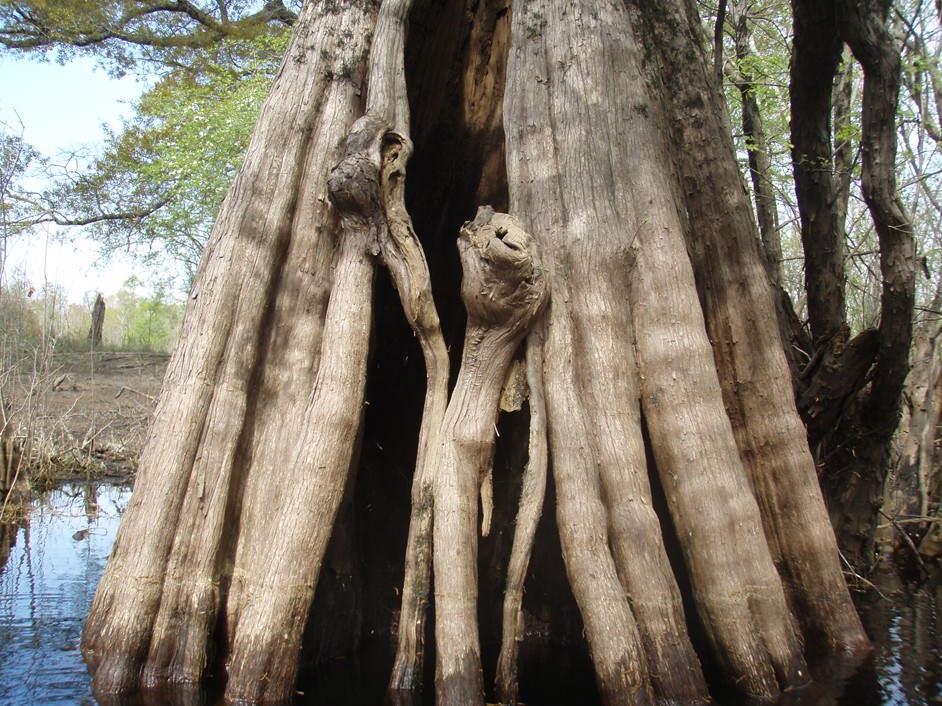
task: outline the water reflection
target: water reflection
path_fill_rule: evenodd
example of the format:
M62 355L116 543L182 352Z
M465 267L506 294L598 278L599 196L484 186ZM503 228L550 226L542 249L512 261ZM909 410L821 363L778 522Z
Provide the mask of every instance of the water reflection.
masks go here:
M860 706L867 704L903 704L916 706L926 704L942 704L942 598L942 574L936 569L916 583L904 581L894 570L886 569L873 578L883 596L872 593L859 605L865 626L873 638L876 650L873 661L860 671L848 685L845 703Z
M82 624L109 553L120 518L130 499L130 488L105 484L68 486L37 499L21 525L0 525L0 704L96 704L79 650ZM873 593L858 600L864 623L875 644L874 656L861 666L822 660L811 663L816 680L812 686L782 698L781 706L873 706L885 704L913 706L942 706L942 573L915 584L903 580L891 569L874 578L885 598ZM296 706L380 704L391 661L386 644L366 645L360 659L304 672ZM585 695L593 689L586 664L548 666L555 656L532 654L549 674L538 675L531 662L524 676L524 699L532 706L559 703L585 705ZM220 695L192 688L123 698L101 706L215 706ZM736 703L729 695L717 694L716 702L722 706ZM407 706L420 706L423 700L416 700Z
M33 502L29 513L20 525L4 525L0 535L0 702L12 704L94 704L85 667L78 649L82 625L110 550L120 517L130 498L129 488L109 485L66 486L47 494Z

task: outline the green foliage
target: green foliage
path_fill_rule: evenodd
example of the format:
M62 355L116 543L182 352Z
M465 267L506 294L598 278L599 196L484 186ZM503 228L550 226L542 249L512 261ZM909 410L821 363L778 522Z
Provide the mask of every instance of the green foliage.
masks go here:
M63 168L57 176L57 187L44 195L50 209L57 213L57 222L87 224L87 232L101 243L104 254L130 250L160 270L182 271L188 281L192 277L220 205L243 158L256 118L287 45L289 31L281 30L229 48L227 64L203 64L199 72L173 71L164 76L136 103L134 116L124 124L122 131L109 133L101 152L80 169Z
M91 311L95 296L91 293L82 304L68 302L61 288L50 284L38 290L21 277L14 277L0 289L0 343L4 348L79 351L89 349L88 334L91 323ZM175 343L183 313L183 304L173 299L164 284L147 291L140 280L131 277L114 296L106 297L106 310L102 349L113 350L169 352Z
M140 280L131 277L106 306L104 333L105 346L113 349L138 351L169 352L175 342L183 314L183 304L169 300L166 287L158 285L151 293L141 293L143 286Z
M34 53L44 57L52 56L62 63L78 53L96 57L115 76L133 70L145 73L187 67L191 70L204 62L222 64L228 63L226 43L234 42L250 42L276 29L292 25L296 19L300 1L269 0L263 3L256 0L176 0L169 2L153 0L0 0L0 47L13 51Z
M0 288L0 336L4 345L53 347L61 339L71 339L77 335L84 322L86 334L88 315L81 306L78 311L70 307L61 287L49 283L38 289L21 276L15 275L8 278Z
M802 315L804 296L804 260L800 241L797 206L794 194L790 134L789 64L791 52L791 6L786 0L728 0L724 36L725 92L746 189L752 189L747 154L758 146L742 133L740 81L744 81L760 107L771 169L769 176L776 194L783 254L783 284ZM942 101L939 59L942 54L942 25L933 5L915 0L896 0L892 14L893 33L900 38L903 63L903 85L897 119L899 140L897 179L902 200L913 216L922 273L917 282L917 302L924 307L931 303L942 269L942 238L938 225L942 220L942 163L938 149L942 136L938 111ZM848 74L852 93L848 113L835 112L832 126L835 161L819 167L832 170L837 181L850 183L845 229L847 320L854 332L878 322L882 282L878 246L860 184L860 149L863 72L850 55L839 73ZM714 31L716 3L698 2L709 32ZM748 52L737 51L737 42L746 31Z
M132 70L144 76L151 87L135 105L135 114L116 131L109 132L99 150L60 156L42 163L36 153L21 151L17 165L34 164L45 167L43 178L48 185L42 193L27 193L15 200L7 163L16 139L4 135L3 196L4 237L47 223L84 229L79 234L99 240L105 257L118 251L131 252L163 275L171 270L185 288L193 275L216 213L244 155L257 114L284 52L301 1L259 0L176 0L170 4L156 0L25 0L0 0L0 51L30 53L64 62L76 54L92 55L115 76Z

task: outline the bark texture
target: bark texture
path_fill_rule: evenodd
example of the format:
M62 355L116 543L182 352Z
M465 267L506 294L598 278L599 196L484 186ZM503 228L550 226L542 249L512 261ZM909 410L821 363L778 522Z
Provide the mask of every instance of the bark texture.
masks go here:
M548 449L546 408L542 368L544 327L539 326L527 338L526 369L530 416L530 428L527 465L524 469L518 515L516 521L512 551L508 564L506 588L503 605L502 624L502 639L495 680L496 690L501 703L516 705L519 690L518 671L519 647L524 638L522 603L525 580L545 496L548 467Z
M869 645L848 594L804 429L795 407L788 367L777 328L766 323L776 319L776 296L765 269L749 207L737 182L731 137L719 121L707 117L724 111L722 97L706 71L698 70L705 60L697 41L697 14L691 2L679 2L653 13L642 3L635 3L649 28L649 53L657 58L662 71L685 79L667 90L651 87L666 98L675 158L679 166L680 188L689 219L684 230L722 388L726 412L731 422L739 452L760 510L767 543L809 643L859 654L866 652ZM712 168L710 180L701 176Z
M96 297L94 303L91 314L91 322L87 338L91 347L94 348L100 346L102 341L103 330L105 311L106 308L104 299L100 293L96 293Z
M686 628L671 630L665 620L651 620L644 597L658 595L657 607L671 606L672 576L663 556L655 521L632 538L656 546L631 553L651 563L640 570L623 565L632 559L618 550L620 522L626 514L637 528L650 509L646 474L630 476L646 467L640 444L640 396L659 474L685 556L697 606L716 657L742 690L764 696L807 681L807 672L763 534L759 512L749 488L726 411L683 239L682 203L671 198L676 191L662 165L669 163L663 119L642 83L621 78L642 74L641 54L626 13L615 4L601 3L561 10L533 2L515 14L508 99L505 107L512 210L527 215L555 273L546 355L547 396L553 466L559 497L559 520L571 581L583 612L603 695L614 701L627 698L622 687L607 690L607 681L624 678L622 658L608 639L614 631L591 633L594 611L615 611L621 604L614 589L601 608L596 594L579 591L580 573L594 573L596 589L609 562L621 561L616 571L632 600L621 635L631 637L630 623L635 619L648 661L670 653L669 664L690 664L689 671L648 667L664 684L653 683L662 698L696 698L696 682L696 662L678 660L675 636L686 639ZM591 532L616 548L613 557L602 547L565 546L577 534L564 493L568 486L599 493L572 500L592 503L579 509L581 523L610 509L607 531ZM635 460L612 464L607 439L620 439L619 453L628 453L630 438L639 438ZM582 465L584 475L570 486L566 475ZM741 190L736 173L720 185ZM586 449L597 455L593 467L585 468ZM672 29L690 26L680 12ZM702 114L689 116L696 127L705 124ZM825 527L818 495L818 527ZM645 580L643 591L632 586L632 579ZM579 411L592 422L570 420ZM746 600L742 584L756 587ZM660 592L649 583L663 576ZM586 565L575 566L575 556L585 556ZM567 393L561 382L575 377ZM614 106L602 97L621 96ZM635 376L634 350L641 377Z
M821 482L841 550L857 570L865 570L873 563L873 534L883 499L891 439L898 422L903 385L908 371L914 297L915 254L911 220L897 194L895 179L896 136L895 125L900 79L900 52L886 22L890 5L882 0L861 2L793 0L795 27L791 73L793 160L806 260L806 286L809 296L809 315L815 349L801 377L799 399L813 439L818 460L822 465ZM844 97L831 95L844 42L864 71L861 135L862 190L879 240L882 283L879 326L851 340L843 312L843 266L839 252L843 239L846 209L845 176L833 174L830 115L833 107L839 117ZM840 166L847 162L843 149L837 149Z
M318 4L307 5L259 121L269 129L256 130L243 166L221 209L194 285L178 345L168 369L148 444L142 454L135 491L83 633L83 652L95 673L96 690L106 693L134 690L140 683L197 682L203 673L224 600L229 641L252 646L235 633L245 583L252 598L253 571L233 582L233 549L239 543L239 567L267 562L277 515L289 509L295 483L316 476L299 465L297 440L318 372L327 301L333 282L338 217L329 210L325 174L341 158L337 127L350 124L361 108L356 81L335 79L344 73L363 73L362 61L357 62L376 17L372 10L353 2L347 11L333 13ZM289 693L294 674L278 682L261 680L268 662L296 667L297 639L287 642L285 652L261 662L251 682ZM295 607L312 578L289 573L278 578ZM296 507L292 516L314 520L306 508ZM302 301L310 315L299 318L293 310ZM239 541L238 526L251 528L251 536ZM322 51L334 61L322 63L312 60ZM264 631L261 622L246 630Z
M749 65L750 58L754 55L752 36L754 19L752 9L747 2L733 2L730 7L729 18L733 28L736 63L726 63L725 73L740 92L742 133L746 141L750 180L752 187L756 217L765 256L774 287L781 287L782 249L776 198L772 172L772 164L756 90L756 79Z
M844 273L843 224L839 223L834 206L837 192L833 172L833 151L831 141L831 104L833 80L842 57L843 42L838 31L835 3L812 0L793 0L793 50L790 87L792 155L801 226L801 233L807 271L813 273L806 281L809 321L813 339L820 343L837 333L844 321Z
M939 498L942 487L939 470L939 450L937 441L942 412L942 365L939 358L939 344L942 328L938 314L929 313L915 330L912 354L913 365L906 382L902 419L896 434L899 456L892 481L887 490L883 514L891 520L892 549L918 553L917 561L936 558L942 554L942 535L938 527ZM937 313L942 307L942 285L939 285L929 309Z
M710 699L700 660L711 663L736 690L766 700L807 680L802 645L789 606L830 649L855 650L865 645L847 601L808 451L793 404L778 335L761 324L775 315L772 295L701 42L693 2L674 0L654 8L616 0L443 2L348 0L305 5L286 59L205 255L141 465L137 488L82 637L100 695L171 683L193 684L225 668L229 701L255 703L290 700L305 647L348 656L375 629L399 644L389 684L392 702L409 702L421 685L431 562L434 566L437 699L442 704L485 703L482 638L504 632L496 685L503 701L526 700L526 673L516 658L539 587L525 583L549 466L556 521L566 574L583 621L566 638L579 645L582 626L605 704L704 703ZM552 301L527 345L531 427L528 470L490 483L503 375L550 293ZM489 197L516 218L482 209L458 240L465 275L459 289L453 233ZM502 618L477 599L495 580L506 595ZM411 512L381 505L401 475ZM447 407L448 342L463 358ZM422 394L393 396L401 370ZM513 497L520 487L519 520L510 547ZM484 535L477 539L481 483ZM681 556L672 563L666 546L677 543ZM568 591L558 574L547 590ZM704 632L699 656L690 633ZM375 275L380 260L391 277Z

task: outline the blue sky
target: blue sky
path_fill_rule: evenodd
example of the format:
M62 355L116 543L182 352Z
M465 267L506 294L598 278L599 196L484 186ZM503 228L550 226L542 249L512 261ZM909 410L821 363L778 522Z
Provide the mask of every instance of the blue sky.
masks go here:
M130 77L118 80L109 78L105 72L96 68L93 60L89 58L76 59L64 65L48 62L13 58L7 55L0 58L0 115L7 124L19 126L14 112L19 115L24 127L24 138L45 154L51 154L59 149L98 141L102 135L101 126L103 122L117 126L121 115L129 116L131 112L129 103L140 95L142 86Z
M99 142L103 137L102 123L118 128L122 116L131 116L131 104L145 88L133 78L112 79L89 58L78 58L64 65L0 55L0 121L5 132L21 133L24 139L47 157ZM87 291L100 291L112 295L131 274L143 275L129 263L116 260L97 268L94 244L80 238L73 243L60 243L49 233L12 243L8 251L6 276L19 271L37 288L47 280L64 288L70 300L81 301Z

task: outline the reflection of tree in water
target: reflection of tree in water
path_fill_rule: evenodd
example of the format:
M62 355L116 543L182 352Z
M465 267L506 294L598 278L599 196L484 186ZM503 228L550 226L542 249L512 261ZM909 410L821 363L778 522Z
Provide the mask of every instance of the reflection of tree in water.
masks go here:
M0 572L5 567L11 552L16 543L16 538L22 523L9 521L11 522L0 522Z
M82 488L85 514L90 523L96 520L99 514L99 507L97 499L97 495L98 485L85 484Z
M895 570L880 571L872 578L886 599L876 595L871 605L860 607L863 621L870 634L881 636L875 641L877 650L872 665L872 673L859 675L877 683L879 691L886 703L931 704L938 703L942 693L942 614L942 575L936 570L919 582L905 580Z
M129 487L91 483L68 485L32 497L18 524L0 524L0 654L0 703L91 703L89 680L78 648L82 625L110 549L120 516L130 499Z

